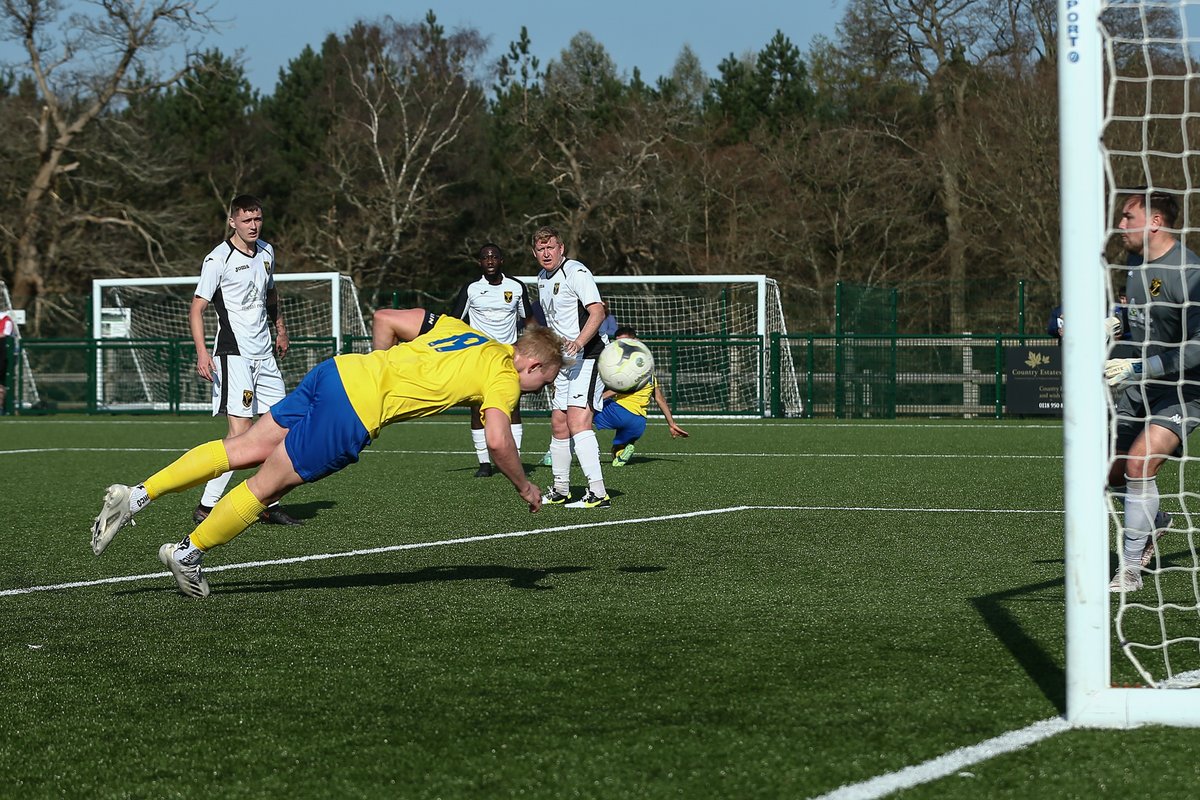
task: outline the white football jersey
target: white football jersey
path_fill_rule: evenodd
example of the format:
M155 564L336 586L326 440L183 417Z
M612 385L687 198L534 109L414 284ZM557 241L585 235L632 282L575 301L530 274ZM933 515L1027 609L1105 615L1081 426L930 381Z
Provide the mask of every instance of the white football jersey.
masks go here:
M217 246L205 257L195 295L208 300L217 313L218 325L211 356L237 355L259 360L273 354L273 342L266 306L267 291L274 287L273 274L275 259L272 246L262 240L256 241L256 253L251 256L241 252L228 239Z
M492 285L485 276L464 285L456 297L450 313L496 341L506 344L512 344L517 340L519 326L518 321L528 319L531 315L527 289L521 282L500 273L500 283Z
M589 316L587 305L602 302L594 277L588 268L580 262L572 259L567 259L551 273L540 269L538 278L539 300L549 327L565 340L573 340L578 337ZM598 333L583 346L582 357L595 357L603 349L604 343Z

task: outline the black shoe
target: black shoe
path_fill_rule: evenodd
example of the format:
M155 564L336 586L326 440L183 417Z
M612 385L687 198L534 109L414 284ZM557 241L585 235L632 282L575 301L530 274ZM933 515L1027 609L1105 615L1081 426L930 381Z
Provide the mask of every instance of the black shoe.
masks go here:
M493 465L490 463L481 463L474 475L475 478L491 477L494 473Z
M292 526L300 526L305 525L303 521L292 517L280 507L276 506L272 506L260 513L258 520L266 524Z
M212 507L206 506L202 504L198 504L196 508L194 509L192 517L194 523L198 525L206 519L212 511Z

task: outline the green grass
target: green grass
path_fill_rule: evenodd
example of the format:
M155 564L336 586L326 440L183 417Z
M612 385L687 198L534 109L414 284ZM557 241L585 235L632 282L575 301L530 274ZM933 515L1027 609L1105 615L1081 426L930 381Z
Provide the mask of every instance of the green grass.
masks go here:
M1053 424L966 422L862 423L686 421L691 439L672 441L655 421L630 467L605 471L614 505L608 512L551 508L530 516L505 478L474 479L465 418L395 425L349 470L293 492L284 502L305 528L254 527L207 559L214 594L202 603L182 598L155 558L157 546L185 534L200 489L159 500L97 560L88 548L88 529L108 482L137 482L192 445L221 434L220 422L195 418L85 419L0 419L0 590L141 575L139 580L1 597L0 797L545 797L650 798L809 797L888 773L1062 713L1064 702L1061 429ZM1121 789L1159 798L1192 797L1198 773L1187 732L1152 728L1129 732L1073 731L900 794L905 798L1088 797ZM412 549L243 568L244 563L403 545ZM537 462L549 434L545 422L526 424L526 462ZM746 506L788 506L808 509L749 509L655 520L650 518ZM442 544L452 539L523 532L529 535ZM987 514L976 509L1007 509L1041 513Z

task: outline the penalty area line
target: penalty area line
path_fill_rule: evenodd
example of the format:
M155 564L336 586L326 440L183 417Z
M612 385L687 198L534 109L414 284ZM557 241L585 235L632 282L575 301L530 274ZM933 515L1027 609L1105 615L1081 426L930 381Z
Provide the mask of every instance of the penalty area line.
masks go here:
M617 525L646 523L729 513L754 509L753 505L722 508L630 519L597 521L527 530L453 538L444 540L384 546L333 553L324 553L277 559L246 562L204 567L205 573L212 573L258 567L284 565L444 546L480 542L583 529L608 527ZM167 577L171 577L171 572L159 572L2 590L0 597L4 597L67 589L84 588Z
M927 783L956 773L966 768L998 756L1026 748L1070 729L1072 725L1061 717L1053 717L1001 735L975 745L956 749L928 761L858 783L843 786L811 800L876 800L898 791Z
M332 553L323 553L276 559L210 566L205 566L205 572L212 573L258 567L286 565L359 556L523 537L542 534L588 529L668 521L747 511L790 511L932 513L1062 514L1062 511L1048 510L941 508L799 506L795 505L741 505L737 506L628 519L608 520L553 526L542 528L453 538L444 540L383 546ZM171 572L158 572L1 590L0 597L23 595L42 592L91 587L169 577Z

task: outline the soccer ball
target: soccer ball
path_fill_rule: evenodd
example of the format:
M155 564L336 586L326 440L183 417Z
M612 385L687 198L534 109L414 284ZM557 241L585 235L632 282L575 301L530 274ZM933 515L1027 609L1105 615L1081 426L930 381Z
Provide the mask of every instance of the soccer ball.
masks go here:
M635 391L644 387L650 382L654 369L654 360L649 348L639 341L625 338L613 339L601 353L598 360L598 368L600 376L606 386L614 391L624 393Z

